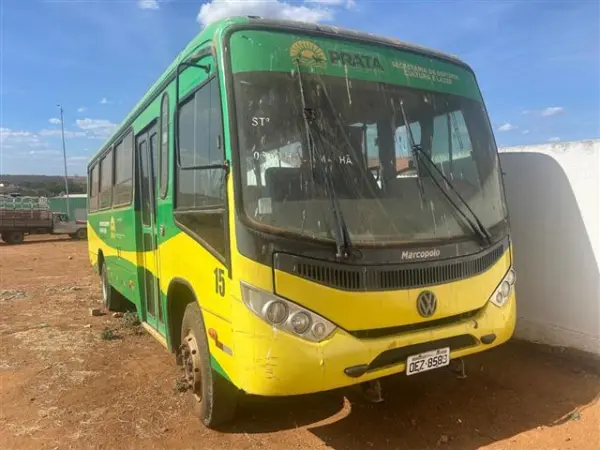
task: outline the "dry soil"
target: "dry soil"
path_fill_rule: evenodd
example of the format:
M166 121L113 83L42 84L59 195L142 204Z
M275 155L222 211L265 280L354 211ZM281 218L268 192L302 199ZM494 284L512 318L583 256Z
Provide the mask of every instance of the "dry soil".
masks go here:
M175 389L181 373L172 356L139 327L126 326L125 320L108 315L90 317L89 307L101 307L100 283L88 264L86 243L51 237L35 237L18 246L0 245L0 448L5 449L243 449L407 449L500 450L600 449L600 377L597 370L584 362L515 341L467 360L467 379L460 379L444 369L412 377L396 376L383 380L385 402L377 405L363 403L351 390L291 399L246 399L235 424L219 432L206 430L186 407L185 395Z

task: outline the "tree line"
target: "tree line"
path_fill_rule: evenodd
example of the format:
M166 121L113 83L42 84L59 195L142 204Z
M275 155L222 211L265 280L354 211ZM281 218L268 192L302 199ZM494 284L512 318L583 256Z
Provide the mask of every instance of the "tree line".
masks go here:
M23 196L41 196L50 197L63 195L65 192L64 178L56 176L22 175L0 175L0 183L5 186L0 188L0 192L5 194L18 193ZM87 182L85 177L74 177L68 179L69 194L84 194L87 190Z

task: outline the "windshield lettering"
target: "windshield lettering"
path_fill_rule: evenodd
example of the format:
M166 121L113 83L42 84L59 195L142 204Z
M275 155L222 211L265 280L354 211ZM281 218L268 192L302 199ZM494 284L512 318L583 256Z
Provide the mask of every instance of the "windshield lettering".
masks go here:
M270 122L270 118L268 117L253 117L252 120L252 126L255 127L261 126L261 127Z
M332 64L345 65L357 68L363 68L383 71L384 69L378 57L363 54L329 50L329 57Z
M353 163L351 158L350 155L346 154L347 155L340 155L337 157L337 161L339 164L346 165L352 165ZM333 164L335 160L330 157L324 156L326 155L321 155L320 158L320 162L322 163L326 163L330 165L332 165Z

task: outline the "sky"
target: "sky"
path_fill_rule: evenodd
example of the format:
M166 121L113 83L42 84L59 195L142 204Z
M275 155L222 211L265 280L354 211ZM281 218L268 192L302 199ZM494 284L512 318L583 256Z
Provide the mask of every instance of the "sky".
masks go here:
M477 1L413 0L0 0L0 173L63 174L60 104L63 108L69 175L85 175L86 163L186 44L210 22L229 15L254 15L326 23L397 38L457 55L474 68L490 117L499 147L600 138L600 2L596 0L481 0Z

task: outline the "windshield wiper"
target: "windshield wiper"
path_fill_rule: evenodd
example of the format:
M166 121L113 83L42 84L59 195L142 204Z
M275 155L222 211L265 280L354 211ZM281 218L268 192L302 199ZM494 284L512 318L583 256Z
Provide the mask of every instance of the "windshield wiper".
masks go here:
M314 184L315 176L315 165L319 166L322 175L325 182L325 190L331 203L335 225L336 257L340 259L345 259L349 258L352 245L347 227L339 203L333 184L329 170L322 165L322 161L316 164L315 151L315 137L313 131L313 125L315 118L315 110L308 108L307 105L303 82L299 64L297 60L295 60L298 74L299 85L303 111L303 116L306 132L312 177Z
M475 213L463 197L458 192L451 182L435 164L435 163L426 152L424 152L421 146L416 144L403 105L403 100L400 100L400 107L405 125L407 127L409 136L411 143L411 148L415 162L420 192L423 199L424 191L421 179L421 170L420 157L424 157L429 164L425 167L432 181L448 201L468 224L475 234L488 245L492 245L492 237L490 232L483 224ZM450 189L467 209L475 220L474 223L464 212L452 199L446 190L438 182L433 175L430 166L434 167L436 171L445 182Z
M426 158L424 159L430 164L425 166L433 182L444 194L449 201L464 218L468 222L470 226L488 245L492 245L492 236L488 229L483 224L479 218L469 205L468 203L460 194L450 181L437 166L428 154L424 151L420 145L413 145L413 151L420 157ZM449 188L456 196L469 212L475 221L475 223L472 222L448 195L446 191L440 185L434 177L430 167L433 167Z

